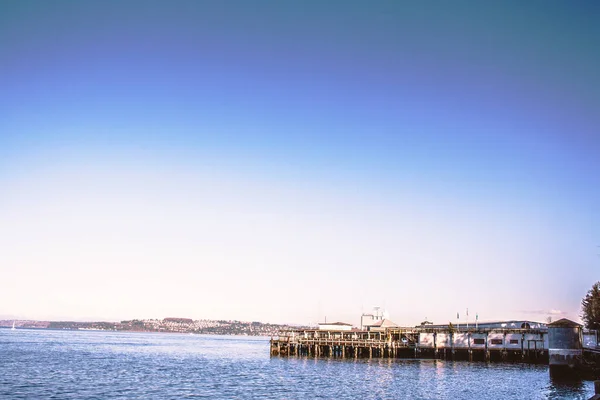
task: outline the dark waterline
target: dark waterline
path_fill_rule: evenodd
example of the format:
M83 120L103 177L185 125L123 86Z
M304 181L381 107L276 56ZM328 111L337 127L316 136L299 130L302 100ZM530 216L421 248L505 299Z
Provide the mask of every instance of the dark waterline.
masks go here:
M551 382L546 366L533 365L454 362L427 360L346 360L302 358L270 358L268 340L264 338L244 337L90 331L13 330L0 328L0 399L17 399L58 398L62 399L227 398L321 398L352 399L359 398L382 399L480 399L487 396L496 399L587 399L593 395L593 382Z

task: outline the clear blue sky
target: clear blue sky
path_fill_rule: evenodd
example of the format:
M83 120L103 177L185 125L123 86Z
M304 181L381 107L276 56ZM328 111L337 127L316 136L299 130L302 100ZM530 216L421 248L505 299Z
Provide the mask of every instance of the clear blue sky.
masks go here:
M375 306L386 307L397 323L413 324L427 318L441 324L468 308L482 319L514 318L545 319L548 315L578 317L580 299L600 275L600 5L596 2L430 2L215 2L0 1L0 276L0 317L99 319L176 316L308 323L325 318L357 323L359 314Z

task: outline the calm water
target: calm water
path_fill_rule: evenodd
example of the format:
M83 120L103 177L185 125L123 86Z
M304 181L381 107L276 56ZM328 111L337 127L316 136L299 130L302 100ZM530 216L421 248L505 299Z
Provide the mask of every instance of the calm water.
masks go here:
M366 360L355 361L269 358L267 339L257 338L165 334L23 330L0 329L0 399L49 398L64 399L77 398L104 399L119 398L136 399L159 398L262 398L285 399L308 398L363 399L479 399L486 397L497 399L587 399L593 395L593 382L564 385L554 384L549 380L547 367L457 362Z

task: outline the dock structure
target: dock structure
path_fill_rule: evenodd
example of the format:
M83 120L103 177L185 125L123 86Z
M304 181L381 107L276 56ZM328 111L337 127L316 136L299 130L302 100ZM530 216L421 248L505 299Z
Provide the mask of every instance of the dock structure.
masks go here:
M564 319L548 325L531 325L527 323L516 327L474 327L457 329L451 326L442 326L401 327L383 320L363 329L352 328L350 324L337 323L321 324L318 329L304 329L283 331L270 339L270 356L293 357L307 357L360 358L435 359L498 362L517 362L549 365L550 374L555 377L570 372L583 373L600 379L600 339L598 331L586 331L577 323Z
M293 330L281 332L270 340L270 352L272 356L290 356L356 358L407 358L482 361L519 361L533 363L548 363L548 331L543 329L478 329L474 328L458 330L443 328L409 327L390 327L376 331L368 330L311 329L305 330Z

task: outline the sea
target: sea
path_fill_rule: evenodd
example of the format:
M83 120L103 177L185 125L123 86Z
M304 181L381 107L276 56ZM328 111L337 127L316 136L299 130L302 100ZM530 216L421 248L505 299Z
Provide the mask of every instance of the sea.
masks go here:
M256 337L93 331L72 331L21 329L0 329L0 399L190 399L194 398L227 399L549 399L588 399L594 394L593 381L553 382L549 377L547 366L493 363L479 363L421 360L360 359L356 360L270 357L268 338Z

